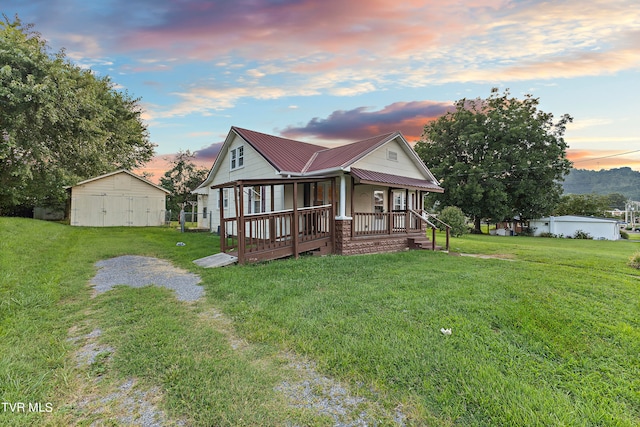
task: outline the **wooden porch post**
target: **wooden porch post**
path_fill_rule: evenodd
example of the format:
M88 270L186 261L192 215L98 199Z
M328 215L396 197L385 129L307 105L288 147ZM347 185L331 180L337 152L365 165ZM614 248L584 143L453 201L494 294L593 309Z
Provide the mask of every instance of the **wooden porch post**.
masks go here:
M269 230L270 242L274 244L276 237L275 218L271 217L269 221ZM270 187L270 211L273 212L275 211L275 199L274 188L275 188L274 184L271 184Z
M335 217L336 213L336 178L331 180L331 204L332 208L331 213L330 229L332 249L334 254L336 253L336 221Z
M244 264L245 260L245 251L246 247L245 236L244 211L244 187L242 181L240 181L236 188L238 190L235 198L236 206L238 209L236 212L238 213L237 217L238 237L238 264Z
M449 251L450 243L450 227L448 226L444 228L446 228L446 250Z
M409 231L409 218L410 220L409 213L409 190L405 188L405 232L408 233Z
M432 250L435 251L436 245L436 228L434 227L432 227Z
M299 237L298 235L299 231L298 222L297 194L297 183L295 180L293 183L293 207L292 230L292 236L293 240L292 240L294 256L296 259L299 258L298 249L298 241Z
M388 208L387 210L389 214L387 219L388 225L387 223L388 229L388 234L392 234L393 224L393 199L392 201L393 193L391 187L388 187L387 192L387 196Z
M219 199L220 221L219 230L220 230L219 234L220 238L220 248L222 253L226 253L226 228L224 220L224 195L223 193L224 189L220 187L219 192Z
M351 182L351 194L350 207L352 220L351 229L351 238L353 238L355 234L356 223L357 223L355 215L355 181L352 177Z

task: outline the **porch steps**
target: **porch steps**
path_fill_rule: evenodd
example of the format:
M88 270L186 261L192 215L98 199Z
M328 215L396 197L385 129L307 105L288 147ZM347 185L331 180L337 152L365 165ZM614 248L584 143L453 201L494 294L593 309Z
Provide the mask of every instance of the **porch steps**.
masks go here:
M430 239L425 237L408 237L408 244L410 249L432 250L432 243ZM439 251L443 249L442 246L436 245L435 250Z
M205 268L212 268L221 267L237 263L238 257L225 253L218 253L213 255L198 259L193 261L195 264Z

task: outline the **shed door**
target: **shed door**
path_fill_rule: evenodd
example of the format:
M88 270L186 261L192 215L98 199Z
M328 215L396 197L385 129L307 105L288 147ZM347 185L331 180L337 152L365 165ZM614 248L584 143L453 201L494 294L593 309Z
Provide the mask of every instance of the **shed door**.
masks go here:
M104 198L104 203L105 217L104 226L127 226L131 225L130 212L130 197L109 195Z
M72 200L71 225L80 226L96 226L100 227L105 225L104 222L105 217L104 202L105 196L101 195L81 195L83 196L73 197Z

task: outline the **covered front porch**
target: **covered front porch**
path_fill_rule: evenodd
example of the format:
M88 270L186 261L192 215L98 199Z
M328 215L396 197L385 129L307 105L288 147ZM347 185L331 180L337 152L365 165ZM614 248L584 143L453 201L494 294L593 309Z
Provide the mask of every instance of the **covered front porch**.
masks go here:
M435 242L436 232L435 219L421 209L424 190L415 188L397 188L384 183L365 180L360 176L343 174L338 176L327 176L250 180L239 180L210 187L219 190L220 216L219 222L221 252L234 254L241 264L263 261L309 253L321 255L389 252L419 247L433 250L439 248ZM431 241L425 235L431 227ZM448 251L448 228L445 247ZM370 203L363 200L369 196ZM223 206L231 201L231 206Z

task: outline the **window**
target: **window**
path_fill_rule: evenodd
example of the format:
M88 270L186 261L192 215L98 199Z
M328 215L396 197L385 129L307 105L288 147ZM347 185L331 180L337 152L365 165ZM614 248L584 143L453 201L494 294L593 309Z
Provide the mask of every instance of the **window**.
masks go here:
M398 160L398 156L397 152L389 150L387 152L387 159L392 161L396 161Z
M405 193L403 192L394 192L393 197L394 205L393 210L396 211L403 211L405 208Z
M263 199L264 187L258 186L248 188L248 201L249 199L248 208L248 213L260 213L264 211L264 207L262 203Z
M384 192L382 191L377 190L373 192L374 198L374 213L383 213L384 211Z
M230 155L230 169L232 170L237 169L243 167L244 163L243 154L243 146L241 146L231 150Z
M223 203L223 209L227 209L229 204L229 199L228 201L229 193L229 189L224 189L220 190L222 191ZM220 207L220 199L218 198L215 205L217 211Z
M203 207L203 219L206 219L207 217L207 207L205 207L207 206Z

